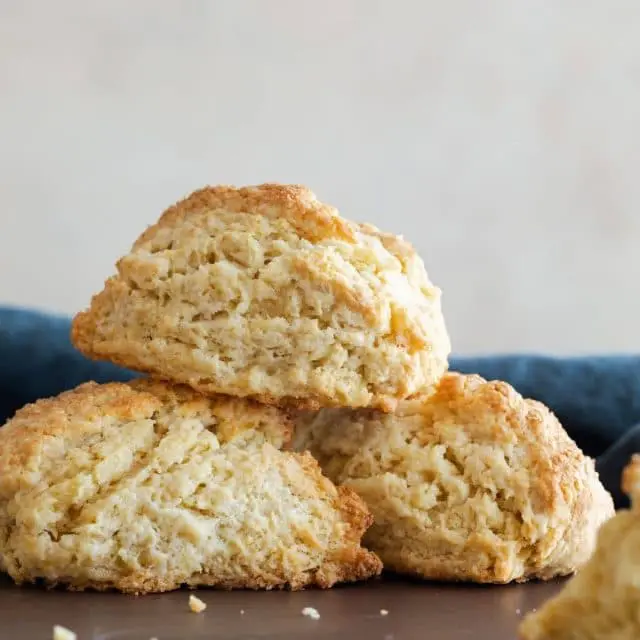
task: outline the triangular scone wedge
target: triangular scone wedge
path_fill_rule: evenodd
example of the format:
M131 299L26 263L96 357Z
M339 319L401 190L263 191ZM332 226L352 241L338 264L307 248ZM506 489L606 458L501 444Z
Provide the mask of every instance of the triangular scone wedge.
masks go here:
M108 280L103 291L93 298L90 308L74 319L72 337L75 346L91 358L109 360L126 367L192 386L199 391L253 398L265 403L310 408L335 406L392 408L397 402L438 381L447 368L450 344L441 310L440 290L429 281L423 262L408 242L370 226L347 221L303 186L268 184L242 188L223 186L202 189L170 208L135 243L129 253L118 262L116 275Z
M293 448L311 451L333 482L352 488L366 501L376 521L365 537L365 543L381 557L386 569L430 579L502 583L570 574L591 555L598 526L613 514L612 500L599 481L592 459L585 457L549 410L538 402L526 400L505 382L487 382L479 377L447 373L434 393L401 403L395 413L325 409L316 414L304 412L298 416Z
M526 617L520 628L520 637L524 640L636 640L640 637L640 455L635 455L623 474L623 490L631 497L632 509L620 511L600 529L594 554L582 569L563 589L560 594Z
M129 384L86 384L59 396L25 407L0 430L0 566L18 583L38 581L75 589L114 589L135 593L166 591L185 585L228 588L329 587L340 581L362 580L380 573L380 559L360 546L361 536L372 520L363 502L349 489L336 489L310 456L279 450L290 438L291 424L282 411L250 401L221 396L205 398L190 389L142 379Z

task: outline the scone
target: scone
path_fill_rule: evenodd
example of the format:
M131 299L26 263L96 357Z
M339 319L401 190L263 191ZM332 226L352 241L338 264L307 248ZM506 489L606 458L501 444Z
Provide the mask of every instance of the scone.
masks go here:
M103 291L94 297L89 310L76 316L71 334L75 346L86 355L186 384L202 392L251 397L265 403L312 408L335 406L392 408L397 401L435 383L446 370L450 345L441 310L440 291L429 282L423 263L411 246L400 238L380 232L372 226L347 221L303 186L268 185L240 188L222 186L202 189L167 210L135 243L130 253L117 262L117 275L108 280Z
M27 406L0 430L0 567L19 583L39 581L72 589L114 589L136 593L167 591L184 585L228 588L329 587L337 582L364 579L381 572L379 558L361 547L360 538L372 519L362 501L350 489L336 489L310 456L279 450L289 440L291 425L280 410L248 401L224 397L205 398L186 387L175 387L164 383L142 380L132 383L86 384L62 395Z
M447 373L434 393L402 402L393 415L370 410L323 410L316 414L302 411L297 419L294 449L311 451L331 480L356 491L367 503L376 521L363 540L381 558L386 568L426 579L502 583L570 574L591 555L598 526L614 513L612 500L599 481L592 459L585 457L548 409L536 401L526 400L506 383L486 381L479 377Z
M599 533L596 549L590 560L556 597L546 603L543 607L527 616L521 625L520 636L523 640L636 640L640 637L640 456L636 455L625 471L623 477L623 490L630 496L632 505L630 510L619 511L613 518L603 525Z

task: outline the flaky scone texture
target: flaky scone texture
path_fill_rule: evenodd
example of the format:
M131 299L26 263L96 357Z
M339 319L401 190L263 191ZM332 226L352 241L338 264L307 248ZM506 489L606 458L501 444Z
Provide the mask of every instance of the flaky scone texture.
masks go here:
M334 208L318 201L312 192L301 186L267 184L255 187L237 188L222 186L202 189L167 210L135 243L130 253L118 262L116 275L107 281L104 290L93 298L90 308L75 318L71 337L76 347L91 358L109 360L126 367L187 384L200 391L254 398L262 402L311 408L335 406L392 408L397 401L435 383L446 370L450 345L441 310L440 291L429 281L422 261L410 245L398 237L341 218Z
M619 511L613 518L603 525L599 533L596 549L590 560L559 594L539 609L526 617L520 628L520 637L525 640L637 640L640 636L640 456L636 455L625 470L623 477L623 489L631 497L632 505L630 510Z
M311 451L331 480L356 491L367 503L376 521L365 537L365 543L380 556L386 568L428 579L501 583L569 574L589 558L598 526L614 513L612 500L599 481L592 460L585 457L548 409L536 401L526 400L505 382L487 382L479 377L448 373L433 393L402 402L393 415L371 410L345 410L325 409L317 413L303 412L298 414L293 448Z
M188 388L142 380L129 384L86 384L52 399L40 401L19 411L0 431L0 567L19 583L39 581L72 589L114 589L136 593L167 591L184 585L228 588L329 587L337 582L363 579L381 572L380 559L360 546L360 538L372 519L362 501L350 489L336 489L310 456L279 450L290 438L290 423L279 409L228 397L205 398Z

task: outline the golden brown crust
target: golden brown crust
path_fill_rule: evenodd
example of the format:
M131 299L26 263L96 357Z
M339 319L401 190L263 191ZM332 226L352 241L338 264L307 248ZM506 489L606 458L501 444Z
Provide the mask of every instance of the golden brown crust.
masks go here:
M64 585L71 589L114 589L134 593L171 590L183 585L252 589L330 587L338 581L365 579L381 572L380 559L360 546L361 535L371 519L365 506L355 495L336 489L311 457L278 450L289 443L292 421L282 410L237 398L203 396L188 388L146 378L129 383L85 384L70 392L25 407L0 430L0 567L20 583L40 580L50 585Z
M256 187L211 187L200 190L170 208L136 241L130 253L118 262L118 274L107 281L103 291L94 297L89 309L75 316L71 341L89 358L106 359L131 369L186 384L204 393L224 393L278 405L309 408L325 406L373 406L389 411L399 400L435 383L446 369L450 345L441 311L439 290L430 283L420 258L403 239L342 219L334 208L319 202L309 190L301 186L263 185Z
M141 378L128 383L117 382L102 384L88 382L52 398L41 399L20 409L10 421L3 427L0 452L0 499L3 495L2 487L12 492L15 482L20 476L20 470L26 469L30 463L42 456L44 446L50 439L59 438L68 441L80 441L98 431L102 420L121 422L152 419L159 410L202 418L209 424L215 423L217 437L223 442L231 441L241 430L254 429L262 431L268 441L278 448L287 448L291 439L293 424L288 414L276 408L262 405L254 401L224 396L207 397L184 385L177 385L154 379Z
M303 185L272 184L237 188L230 185L210 186L197 190L165 211L156 224L151 226L140 236L135 246L141 246L153 240L158 229L165 227L172 228L178 226L188 217L206 210L224 209L231 212L240 213L246 212L273 218L284 218L291 222L301 236L312 242L327 239L337 239L352 243L356 243L356 232L358 225L340 217L336 209L318 201L314 193ZM368 229L376 233L376 228L369 225Z
M599 524L613 514L612 500L599 481L592 460L585 457L548 409L538 402L525 399L505 382L488 382L477 376L447 374L433 393L400 402L393 415L369 410L323 410L317 414L302 412L296 416L295 450L310 450L332 481L351 487L366 501L376 520L364 539L390 569L434 580L467 580L500 583L570 574L590 556Z

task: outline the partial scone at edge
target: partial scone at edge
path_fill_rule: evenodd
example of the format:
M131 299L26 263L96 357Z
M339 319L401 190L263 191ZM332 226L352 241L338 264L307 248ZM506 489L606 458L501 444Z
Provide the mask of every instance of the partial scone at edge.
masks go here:
M595 552L578 574L567 583L560 593L537 610L529 614L522 623L519 631L521 640L637 640L640 636L640 456L635 455L623 474L623 490L630 496L632 505L630 510L621 510L600 528Z
M201 189L169 209L135 243L130 253L118 261L117 273L93 299L90 308L73 319L72 341L85 355L186 384L205 393L219 393L254 398L264 403L313 408L324 406L374 406L391 410L397 401L435 383L446 370L450 344L441 310L440 290L429 281L421 259L406 241L368 226L342 219L334 208L320 202L310 190L296 185L263 185L238 189L224 186Z
M526 400L505 382L488 382L479 377L447 373L433 394L402 402L393 415L369 410L323 410L318 413L302 412L297 416L294 443L295 450L309 450L332 481L352 488L366 501L376 520L365 536L365 544L379 555L387 569L431 579L502 583L570 574L587 560L592 550L598 526L613 514L613 501L600 482L591 459L585 457L548 409L538 402Z
M142 379L129 384L86 384L52 399L40 401L19 411L0 431L0 566L18 582L41 581L74 589L114 589L136 593L172 590L184 585L234 588L331 587L335 582L364 579L380 573L380 559L360 546L360 538L372 520L363 502L350 490L334 488L311 457L280 450L290 437L290 423L282 411L245 400L219 396L208 399L187 388Z

